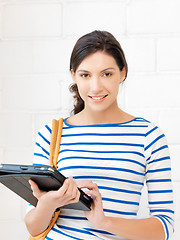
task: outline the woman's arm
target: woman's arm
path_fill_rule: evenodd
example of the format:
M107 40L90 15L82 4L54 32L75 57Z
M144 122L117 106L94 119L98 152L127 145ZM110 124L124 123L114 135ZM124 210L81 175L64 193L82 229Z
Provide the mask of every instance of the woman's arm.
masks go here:
M123 237L133 240L163 240L165 239L165 235L163 227L159 220L153 217L152 217L145 219L129 219L110 217L106 217L105 221L98 227L101 229Z
M110 217L105 216L103 210L101 195L96 184L94 184L90 181L79 182L79 187L84 188L84 187L90 189L86 193L91 195L94 201L91 212L87 212L86 215L90 222L100 229L117 235L128 239L135 240L161 240L168 239L172 236L173 232L174 217L173 204L173 196L171 176L171 165L168 146L166 138L162 131L159 128L152 124L150 124L146 131L145 138L144 147L144 151L146 162L146 175L145 173L147 187L148 191L148 197L150 213L151 217L144 219L130 219Z
M154 217L152 217L145 219L128 219L112 217L108 217L104 215L101 195L96 184L91 181L80 181L78 185L78 187L83 188L87 188L90 190L85 192L93 198L93 202L92 209L93 210L85 212L87 217L89 221L99 229L103 230L122 237L133 240L163 240L165 239L165 235L163 227L160 221Z
M67 204L74 203L79 201L80 193L77 187L75 180L71 177L68 179L66 179L63 185L59 190L55 191L44 192L40 190L39 190L38 186L34 182L30 180L31 187L34 195L38 200L37 206L29 212L27 214L25 218L25 222L28 230L29 232L32 236L36 236L43 232L48 226L55 210L59 207L63 206Z
M37 185L32 181L30 181L31 186L34 195L38 200L37 206L33 209L28 212L25 217L25 221L27 228L29 232L32 236L36 236L43 232L48 226L53 215L55 210L60 207L69 203L78 202L80 194L76 184L75 180L70 177L69 179L65 181L62 187L57 191L52 191L46 192L40 191ZM49 166L49 157L50 153L49 153L51 137L51 131L52 127L50 123L41 128L37 135L36 142L34 150L33 164L36 165Z
M25 219L25 223L27 228L32 237L36 236L44 231L48 226L50 222L52 216L55 210L48 207L47 209L47 206L42 204L38 204L37 207L31 210L26 214Z

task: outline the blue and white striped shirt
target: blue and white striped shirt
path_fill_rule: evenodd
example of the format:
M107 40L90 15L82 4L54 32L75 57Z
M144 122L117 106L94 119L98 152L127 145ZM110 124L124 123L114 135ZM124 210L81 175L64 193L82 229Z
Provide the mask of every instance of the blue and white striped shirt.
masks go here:
M58 162L58 170L67 177L72 176L78 181L83 180L91 180L97 184L102 195L103 207L105 215L109 216L135 219L137 216L142 189L145 183L147 184L149 208L149 216L154 216L162 223L166 235L165 239L169 239L173 232L174 213L173 208L173 198L171 176L171 169L169 152L167 142L165 136L160 129L152 123L142 118L138 117L128 122L109 124L86 125L80 126L70 125L64 120L60 151ZM83 211L62 209L57 222L49 233L46 239L53 240L59 239L63 240L70 239L87 240L108 239L106 240L125 239L110 233L99 230L88 221L85 216ZM48 124L39 131L36 142L34 154L34 165L49 165L49 152L51 132L51 124Z

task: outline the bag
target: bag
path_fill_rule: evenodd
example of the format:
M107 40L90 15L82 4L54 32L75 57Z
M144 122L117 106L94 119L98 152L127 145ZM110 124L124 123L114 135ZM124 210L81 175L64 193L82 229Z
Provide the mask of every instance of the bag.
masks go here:
M51 142L50 145L50 165L51 167L55 167L57 170L57 161L59 153L60 148L60 144L62 132L63 122L63 118L62 118L58 120L53 119L52 122ZM60 210L57 210L53 215L49 225L47 229L43 232L37 236L33 237L31 236L30 235L29 240L44 240L47 235L54 225L57 220L58 216L59 216Z

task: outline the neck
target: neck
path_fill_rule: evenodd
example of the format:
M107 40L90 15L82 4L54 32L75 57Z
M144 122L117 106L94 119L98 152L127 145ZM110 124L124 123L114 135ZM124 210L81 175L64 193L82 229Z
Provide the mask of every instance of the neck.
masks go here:
M86 111L86 109L85 109L81 112L81 116L83 120L86 124L99 124L114 123L118 123L122 121L123 121L124 117L124 113L121 109L117 107L118 108L113 110L115 111L109 112L106 111L102 112Z

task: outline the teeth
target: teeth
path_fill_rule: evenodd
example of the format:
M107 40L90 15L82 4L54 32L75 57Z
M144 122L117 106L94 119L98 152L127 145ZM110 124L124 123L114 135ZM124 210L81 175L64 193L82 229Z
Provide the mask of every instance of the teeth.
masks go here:
M98 100L99 100L105 97L105 96L101 97L92 97L93 99Z

